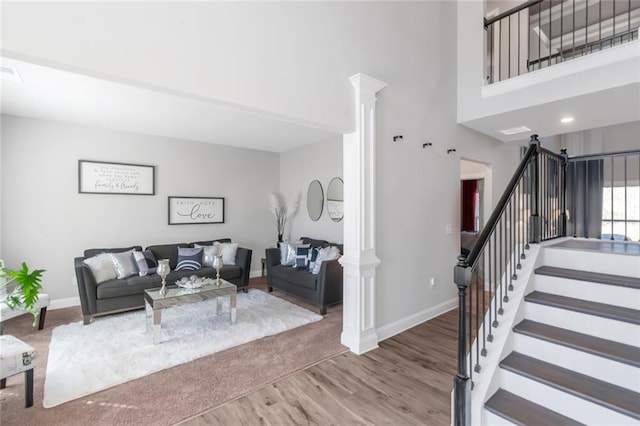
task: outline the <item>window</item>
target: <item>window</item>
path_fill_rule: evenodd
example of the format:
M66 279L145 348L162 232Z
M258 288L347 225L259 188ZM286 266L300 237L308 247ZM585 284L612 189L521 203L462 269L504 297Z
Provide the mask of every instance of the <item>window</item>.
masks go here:
M603 188L602 232L602 238L620 240L640 241L640 186L611 186Z

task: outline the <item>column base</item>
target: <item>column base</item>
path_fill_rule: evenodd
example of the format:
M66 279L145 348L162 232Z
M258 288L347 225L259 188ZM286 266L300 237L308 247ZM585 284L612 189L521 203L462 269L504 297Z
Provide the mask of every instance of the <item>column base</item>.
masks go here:
M341 343L349 348L354 354L360 355L372 350L378 348L378 337L375 332L369 333L366 335L358 336L354 333L346 331L343 331L341 335Z

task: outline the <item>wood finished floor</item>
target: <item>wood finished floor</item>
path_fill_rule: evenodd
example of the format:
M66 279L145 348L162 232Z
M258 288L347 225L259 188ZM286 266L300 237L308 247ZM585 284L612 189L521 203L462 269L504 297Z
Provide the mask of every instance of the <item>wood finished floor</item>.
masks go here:
M380 347L361 356L347 352L295 373L242 397L193 418L183 423L188 426L209 425L450 425L450 397L456 366L457 309L449 312L380 343Z

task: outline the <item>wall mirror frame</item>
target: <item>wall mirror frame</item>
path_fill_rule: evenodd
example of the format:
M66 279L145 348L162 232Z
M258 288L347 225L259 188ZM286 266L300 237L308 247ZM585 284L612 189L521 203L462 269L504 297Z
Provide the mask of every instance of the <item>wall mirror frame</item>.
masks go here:
M307 209L309 216L312 221L318 221L322 215L323 208L324 204L324 192L321 183L317 180L313 180L309 185L307 193Z
M334 177L330 182L327 191L327 213L333 222L339 222L344 218L344 209L343 180L339 177Z

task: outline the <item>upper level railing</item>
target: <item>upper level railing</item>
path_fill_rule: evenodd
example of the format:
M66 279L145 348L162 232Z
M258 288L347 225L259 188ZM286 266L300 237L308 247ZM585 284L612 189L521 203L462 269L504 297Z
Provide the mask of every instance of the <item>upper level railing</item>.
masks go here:
M473 384L473 373L482 370L481 360L487 353L486 345L493 340L492 330L499 326L499 318L503 313L503 304L508 302L520 269L530 243L559 237L565 235L566 224L565 175L567 160L566 154L557 155L541 147L536 135L532 135L528 148L506 189L474 246L467 257L461 257L454 269L454 281L458 288L458 370L454 383L455 396L454 425L470 425L470 397Z
M492 83L508 79L519 75L550 66L627 42L638 39L638 28L640 24L640 0L529 0L518 6L491 18L485 18L487 57L487 82Z

